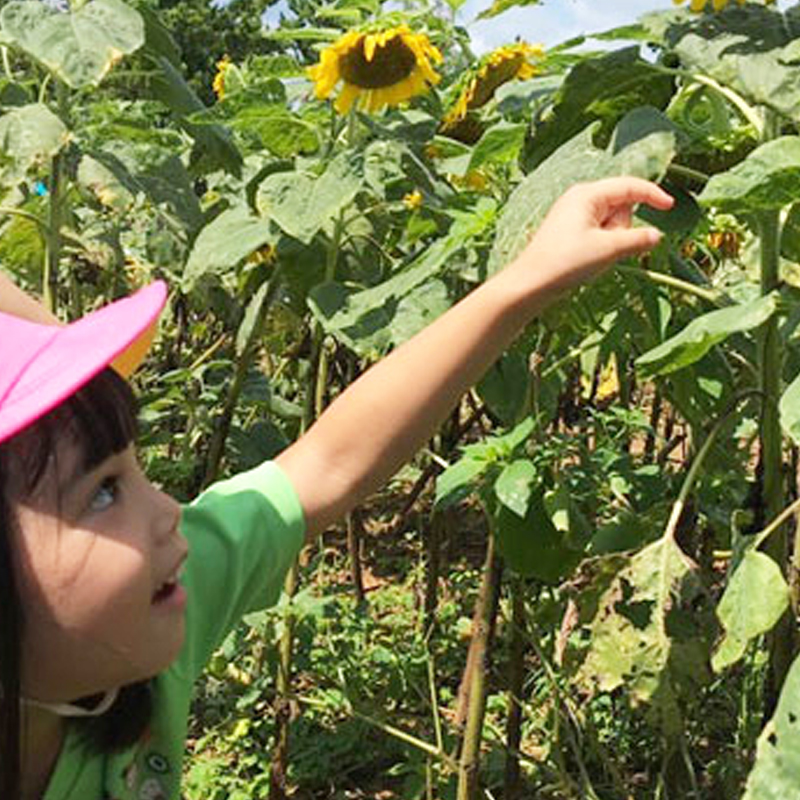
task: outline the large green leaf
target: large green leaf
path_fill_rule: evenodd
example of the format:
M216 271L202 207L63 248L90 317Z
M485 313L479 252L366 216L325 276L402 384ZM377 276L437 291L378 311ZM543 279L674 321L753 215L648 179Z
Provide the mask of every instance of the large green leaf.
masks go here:
M415 332L450 306L443 284L431 281L452 263L452 257L490 227L494 219L495 207L493 200L482 198L470 212L461 212L445 237L436 241L403 269L381 284L358 291L336 282L330 282L314 287L309 295L309 306L328 334L335 336L361 356L371 357L384 351L390 346L400 344L411 331Z
M200 231L189 255L183 275L183 287L185 291L190 291L197 281L209 273L218 274L236 266L239 262L274 238L268 221L253 215L246 206L237 206L223 212Z
M0 119L0 183L7 186L18 183L32 166L45 163L65 145L69 138L68 130L61 120L44 105L38 103L10 109Z
M619 120L632 110L644 106L665 108L673 93L673 79L663 71L640 57L639 48L634 46L582 61L570 71L557 93L552 113L548 114L545 121L536 127L525 158L528 168L538 165L588 124L597 121L601 122L598 130L608 135Z
M791 666L783 686L775 713L762 732L758 741L755 765L748 779L743 800L788 800L797 797L800 784L800 656Z
M99 84L104 77L123 56L135 52L145 42L145 27L141 14L120 0L92 0L73 11L61 12L49 4L33 0L13 0L0 11L0 25L5 39L15 44L41 63L62 81L73 88Z
M641 19L645 26L663 36L688 69L704 73L738 92L753 104L769 106L797 120L800 110L800 67L793 56L794 49L791 44L800 36L800 14L796 7L783 13L756 3L749 3L741 7L732 4L721 13L699 16L662 14Z
M578 182L625 174L654 179L662 178L676 151L676 138L672 124L657 109L641 108L628 114L618 125L613 139L605 150L594 146L593 139L599 124L591 125L562 146L524 179L511 195L498 221L497 232L489 263L490 272L495 272L521 252L553 203L571 185Z
M748 642L754 638L772 629L789 605L789 589L778 565L773 559L761 552L750 551L744 557L730 579L717 609L717 614L725 630L725 635L711 660L714 671L719 672L737 661L744 655Z
M485 131L475 146L470 158L468 170L478 169L488 163L498 164L507 163L517 159L528 127L526 124L514 124L502 121Z
M316 177L301 172L283 172L268 176L259 187L257 203L260 210L264 215L272 219L288 234L308 244L320 229L351 202L363 185L364 175L363 160L352 157L345 153L332 161L320 176Z
M662 538L631 556L606 556L599 559L593 570L604 579L596 584L597 595L593 597L591 588L584 592L583 601L591 606L592 616L587 628L591 638L588 649L576 674L576 681L589 689L611 692L624 686L633 705L650 704L664 731L673 734L681 729L681 698L693 694L698 684L709 675L708 662L709 638L703 615L695 609L703 594L696 565L685 556L673 540Z
M524 577L535 577L545 582L554 584L560 582L575 568L582 558L582 553L568 546L565 533L556 528L545 508L541 488L531 490L527 509L523 517L511 510L503 503L498 503L492 520L499 551L510 568Z
M195 161L205 161L206 172L221 168L238 177L241 172L242 158L236 147L228 130L218 123L198 124L194 120L205 112L206 108L183 77L181 73L167 56L158 55L151 58L157 70L156 74L148 81L147 85L153 97L166 105L176 116L178 123L195 140L196 150L193 155Z
M679 333L637 358L635 364L641 376L665 375L694 363L704 356L711 348L723 341L732 334L752 330L767 321L777 310L779 299L778 293L773 292L748 303L713 311L696 318Z
M784 136L761 145L741 162L728 171L712 176L698 198L699 202L726 212L743 213L767 209L778 209L795 202L800 191L800 136Z

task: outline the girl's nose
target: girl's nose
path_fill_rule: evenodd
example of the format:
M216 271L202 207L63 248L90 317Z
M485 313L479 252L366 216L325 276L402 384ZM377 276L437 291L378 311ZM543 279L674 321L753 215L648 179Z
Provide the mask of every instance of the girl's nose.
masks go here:
M178 502L169 495L151 484L152 490L152 496L151 501L154 515L156 516L156 528L159 540L167 539L175 535L178 529L181 512L181 508Z

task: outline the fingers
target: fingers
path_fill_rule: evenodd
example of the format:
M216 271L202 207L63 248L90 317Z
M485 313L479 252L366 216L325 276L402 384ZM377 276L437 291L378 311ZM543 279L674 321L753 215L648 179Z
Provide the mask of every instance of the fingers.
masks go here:
M607 207L618 206L631 206L643 203L659 210L668 210L674 203L674 198L656 184L652 182L639 178L627 176L628 177L613 177L600 180L586 186L594 195L594 199Z
M640 254L649 250L656 246L662 238L662 233L655 228L649 227L642 228L618 229L606 234L610 252L608 257L609 261Z

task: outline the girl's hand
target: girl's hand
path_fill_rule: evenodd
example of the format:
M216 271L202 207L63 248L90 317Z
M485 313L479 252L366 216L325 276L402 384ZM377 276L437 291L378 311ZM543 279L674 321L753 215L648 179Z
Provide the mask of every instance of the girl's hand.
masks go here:
M512 265L511 270L537 274L537 290L560 292L592 278L617 259L644 252L655 246L661 239L661 233L653 227L631 227L632 217L636 205L643 203L660 210L672 208L674 199L654 183L634 177L617 177L573 186L554 204L527 247Z

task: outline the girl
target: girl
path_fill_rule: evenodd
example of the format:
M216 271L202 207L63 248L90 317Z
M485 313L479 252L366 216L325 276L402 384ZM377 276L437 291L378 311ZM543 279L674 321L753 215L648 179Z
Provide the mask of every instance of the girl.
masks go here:
M653 228L631 228L631 213L638 202L667 210L673 200L652 183L632 178L616 178L573 187L557 202L527 248L515 262L365 374L330 406L314 427L274 461L215 485L184 509L149 483L138 465L135 449L135 404L124 378L165 302L166 288L159 282L63 328L53 324L42 309L5 281L0 283L0 769L0 797L66 800L177 798L192 684L208 658L243 613L276 601L286 571L302 545L376 489L429 438L463 392L489 367L529 320L566 289L588 279L613 260L650 249L660 237Z

